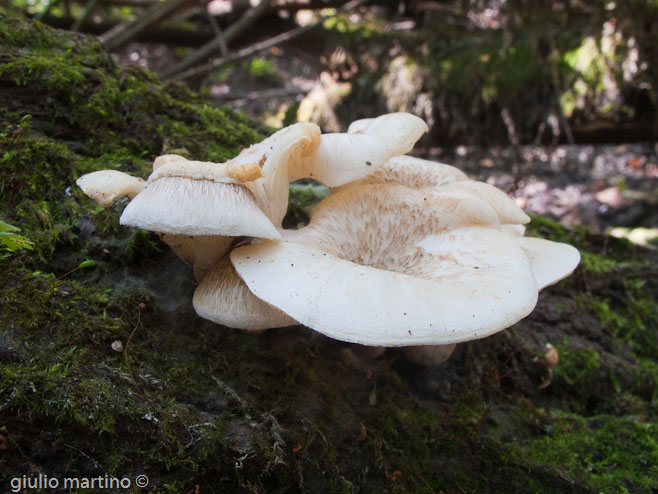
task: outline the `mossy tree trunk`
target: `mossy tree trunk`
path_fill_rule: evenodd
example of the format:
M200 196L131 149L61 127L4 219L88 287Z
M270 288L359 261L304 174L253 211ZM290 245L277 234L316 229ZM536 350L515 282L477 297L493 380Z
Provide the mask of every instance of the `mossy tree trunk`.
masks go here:
M356 349L297 327L250 335L202 321L191 309L192 275L151 233L117 226L123 203L101 211L73 185L82 173L110 167L145 177L154 156L176 149L195 158L222 161L261 136L252 123L231 111L210 106L182 86L165 86L141 69L119 69L92 38L53 30L0 9L0 216L34 244L34 249L0 253L0 471L5 481L46 475L63 483L65 478L89 479L126 478L132 486L121 492L140 492L134 481L142 473L156 492L259 492L653 492L658 486L658 324L656 255L615 239L564 229L544 218L534 218L532 232L575 244L583 254L583 264L570 279L542 292L536 311L514 327L486 340L459 345L451 359L439 367L416 367L391 350L375 361L362 360ZM546 342L557 347L561 360L551 373L543 360ZM123 353L112 347L122 341Z

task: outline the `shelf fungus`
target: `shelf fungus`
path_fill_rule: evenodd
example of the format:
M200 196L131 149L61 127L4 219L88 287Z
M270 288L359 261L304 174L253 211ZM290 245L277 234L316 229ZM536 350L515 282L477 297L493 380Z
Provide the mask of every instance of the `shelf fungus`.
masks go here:
M252 331L301 324L335 339L373 347L403 347L409 359L422 364L436 364L448 358L457 343L482 338L513 325L534 310L539 290L571 274L581 257L573 246L524 236L529 217L505 194L489 184L474 181L452 166L405 156L428 127L421 119L401 112L354 122L345 134L322 134L315 124L300 123L287 127L223 164L190 161L175 155L159 156L147 181L117 174L97 183L91 173L77 182L89 196L105 206L120 194L132 197L121 218L121 223L158 231L180 256L192 261L199 284L192 303L200 316L226 326ZM312 210L310 224L298 230L283 230L280 226L288 205L289 183L303 177L315 178L333 191Z

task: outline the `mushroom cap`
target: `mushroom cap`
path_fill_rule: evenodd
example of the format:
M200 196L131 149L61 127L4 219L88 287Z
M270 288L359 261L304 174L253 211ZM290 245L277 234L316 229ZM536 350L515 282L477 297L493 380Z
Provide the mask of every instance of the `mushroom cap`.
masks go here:
M525 253L529 260L532 271L537 283L539 290L554 284L570 275L579 264L581 257L578 249L568 244L556 242L544 239L531 237L516 237L517 243Z
M393 157L409 152L417 141L428 129L427 124L422 119L408 113L392 113L368 120L368 126L358 133L322 134L317 150L291 171L291 180L305 177L314 179L329 187L336 187L362 178Z
M418 189L441 185L461 180L467 180L468 176L456 167L446 164L405 155L400 155L392 158L361 179L335 189L337 191L352 187L371 184L396 184Z
M449 187L453 190L460 189L484 200L489 203L498 215L502 223L528 223L530 219L503 191L489 184L468 179L467 175L455 167L410 156L398 156L391 159L360 180L345 185L337 190L358 186L378 183L403 185L415 189L428 189Z
M144 191L134 198L124 210L119 224L139 227L158 232L172 234L216 236L250 236L264 238L280 238L280 234L258 206L251 192L241 184L216 182L179 177L162 177L148 184Z
M195 310L199 316L219 324L238 329L256 331L265 329L297 325L296 321L278 309L261 300L251 293L241 278L237 274L228 256L224 256L212 268L201 281L194 293L193 304Z
M261 208L274 225L280 226L288 207L290 175L295 168L308 156L314 153L318 145L320 137L320 130L317 125L306 122L302 122L283 128L259 143L253 145L235 158L230 163L238 163L255 159L261 164L263 177L245 184L252 192Z
M324 199L313 212L309 226L286 234L286 240L265 242L237 248L231 252L231 260L240 276L255 295L307 326L336 339L375 346L444 345L484 337L511 325L527 315L536 305L537 287L527 258L513 237L499 230L497 217L488 204L474 197L445 191L441 194L426 195L403 186L371 185L347 190Z
M76 180L76 184L80 187L87 196L94 200L103 207L107 207L117 198L123 196L127 196L132 199L143 190L146 184L144 180L116 170L102 170L83 175Z
M501 229L507 233L521 237L523 237L525 233L526 228L524 225L520 224L503 224L502 226L501 224Z
M188 178L198 180L206 180L224 183L238 182L243 183L263 177L259 164L255 162L240 164L223 163L221 164L210 162L183 160L162 162L157 166L149 177L149 183L163 177L177 177Z

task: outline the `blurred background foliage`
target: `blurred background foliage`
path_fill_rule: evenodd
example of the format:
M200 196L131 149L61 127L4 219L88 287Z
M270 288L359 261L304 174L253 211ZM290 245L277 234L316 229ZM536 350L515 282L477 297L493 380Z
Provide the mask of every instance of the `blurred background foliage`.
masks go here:
M188 1L184 0L11 0L14 5L52 25L92 32L124 64L136 63L152 69L167 79L183 79L224 103L232 105L275 127L294 120L313 120L329 131L343 130L352 119L393 111L410 111L425 118L433 131L425 142L443 146L468 145L626 142L655 139L658 133L657 112L658 0L555 0L540 2L525 0L373 0L366 2L271 0L251 3L239 0ZM220 63L191 77L177 64L198 53L196 60L184 69L202 67L217 56ZM135 25L167 4L171 9L145 25ZM115 43L111 37L132 25L134 32ZM249 50L284 33L284 39L263 49ZM202 50L214 42L214 49Z

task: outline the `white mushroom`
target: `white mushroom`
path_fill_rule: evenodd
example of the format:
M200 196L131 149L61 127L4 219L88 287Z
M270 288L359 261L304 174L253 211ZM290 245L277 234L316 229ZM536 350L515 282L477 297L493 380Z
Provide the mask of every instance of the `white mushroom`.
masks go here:
M250 191L241 184L228 181L224 182L180 177L165 177L150 182L143 192L133 199L124 210L120 220L121 225L135 226L153 231L178 235L203 236L251 236L265 238L280 238L279 233L259 207Z
M144 180L116 170L102 170L83 175L76 180L76 184L81 188L86 195L98 203L101 207L106 208L116 199L122 196L126 196L132 199L143 190L146 184Z
M255 331L294 325L299 324L283 312L253 295L242 280L237 274L227 255L217 262L201 281L194 294L193 301L194 308L199 316L212 321L232 328Z
M189 241L185 241L185 236L191 237L194 244L194 263L195 277L200 280L210 267L227 252L234 236L250 236L264 238L279 238L279 233L259 207L250 191L240 183L235 183L234 179L220 176L214 179L206 174L199 174L202 178L190 178L182 176L156 176L138 196L125 208L120 220L120 224L140 227L153 231L174 236L175 241L183 243L185 251L189 251ZM154 175L172 165L177 165L176 171L183 170L176 162L159 166ZM196 172L193 167L191 176Z
M139 183L138 196L130 190L134 199L125 209L120 219L120 224L140 227L158 232L163 240L172 246L181 258L188 260L193 250L196 276L202 276L228 249L231 241L225 237L246 236L261 238L280 238L276 229L280 226L288 206L289 183L301 177L314 177L332 187L364 176L374 167L394 156L408 151L428 126L419 117L401 113L387 115L371 120L363 135L343 134L328 134L321 137L319 127L311 123L299 123L285 128L257 144L251 146L224 164L192 161L177 155L164 155L156 158L146 188L140 178L130 183L134 189ZM89 194L107 203L124 191L115 184L110 187L104 182L96 191L88 185ZM114 171L113 182L127 175ZM92 176L86 180L93 184Z
M568 244L555 242L545 239L530 237L517 237L515 240L522 249L530 261L531 268L538 286L540 290L546 287L554 284L570 275L578 265L581 257L578 249Z
M445 192L430 195L401 186L372 185L345 190L322 201L313 213L310 224L303 229L287 233L284 240L239 247L231 252L231 259L239 275L257 297L280 309L295 320L336 339L375 346L444 345L486 336L509 326L528 314L536 304L537 288L527 258L511 237L499 230L498 217L488 204L467 194Z
M418 117L407 113L391 113L369 120L369 125L360 133L322 134L318 148L314 153L291 169L291 180L308 177L317 180L328 187L336 187L362 178L393 157L409 152L417 141L428 129L426 123Z
M345 185L337 190L369 184L381 183L386 184L398 184L417 189L429 190L448 187L452 190L462 190L480 198L489 203L497 213L502 223L507 224L528 223L530 219L504 192L489 184L468 179L466 175L458 169L450 165L430 161L410 156L398 156L391 159L368 175L361 179Z
M246 185L254 194L261 207L275 225L280 226L288 207L289 183L302 178L312 178L329 187L335 187L362 178L394 156L408 152L423 133L427 131L427 126L422 119L407 113L392 113L373 119L365 132L357 135L348 133L319 134L319 128L311 123L299 123L282 129L264 141L249 148L245 153L259 155L262 149L270 148L273 155L268 155L263 166L263 179L251 181ZM292 152L294 149L281 144L286 142L297 143L300 135L305 135L309 141L302 152Z
M160 239L172 249L177 256L187 264L192 265L194 262L196 249L193 237L185 235L178 235L161 233L157 233Z

